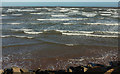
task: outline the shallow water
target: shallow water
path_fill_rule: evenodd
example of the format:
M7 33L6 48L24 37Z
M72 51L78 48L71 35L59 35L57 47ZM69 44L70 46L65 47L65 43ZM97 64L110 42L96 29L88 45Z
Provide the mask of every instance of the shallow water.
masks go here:
M105 64L107 64L106 62L112 60L114 60L113 57L117 55L118 39L118 34L120 34L118 31L118 18L119 20L118 13L118 9L114 8L75 8L55 7L51 8L43 7L5 7L7 8L3 8L2 21L3 31L3 35L1 36L3 40L3 61L4 59L3 65L5 69L5 67L14 66L18 66L28 68L36 68L40 67L47 68L51 67L58 63L61 60L65 62L59 64L57 65L62 65L61 66L54 69L62 68L60 67L64 64L68 64L69 59L76 59L74 58L84 59L93 57L92 60L94 59L97 62L101 62ZM99 58L104 57L100 60L96 60L95 57ZM84 60L83 64L87 63ZM35 65L36 62L40 65ZM86 59L90 61L92 59ZM34 64L35 66L36 67L32 67ZM96 52L98 53L99 51L99 56ZM106 56L107 54L107 58L104 58ZM103 62L103 58L104 59L105 62ZM55 59L59 59L59 61L57 60ZM110 58L109 60L107 59ZM44 65L46 66L41 66Z

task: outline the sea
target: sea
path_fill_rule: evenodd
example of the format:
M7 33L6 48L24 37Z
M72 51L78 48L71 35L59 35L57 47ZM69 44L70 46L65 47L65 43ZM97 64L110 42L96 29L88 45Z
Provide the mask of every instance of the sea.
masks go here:
M99 63L101 63L107 65L109 61L113 61L117 60L118 52L118 41L120 32L118 30L119 26L118 25L118 20L120 19L118 14L119 10L119 8L117 8L118 4L117 2L39 2L28 2L30 3L24 2L6 2L1 4L3 5L2 9L2 23L0 23L2 26L2 44L3 64L3 68L14 66L31 69L36 69L40 67L43 69L64 69L69 66L85 65L90 62Z
M67 6L70 7L68 6L75 7L118 7L119 5L119 3L117 2L2 2L2 6L4 7L5 6L31 6L29 7L34 6Z

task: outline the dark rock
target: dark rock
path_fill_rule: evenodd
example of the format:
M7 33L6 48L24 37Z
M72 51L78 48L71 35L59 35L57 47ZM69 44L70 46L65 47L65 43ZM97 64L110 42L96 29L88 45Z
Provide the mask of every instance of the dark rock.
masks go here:
M81 66L75 67L69 66L71 67L67 68L67 72L84 72L84 68Z
M107 74L120 74L120 67L115 67L111 69L110 69L106 72L104 73Z
M110 67L116 67L120 66L120 61L112 61L108 63L112 66Z
M89 70L85 71L90 73L91 72L97 72L104 73L108 70L106 68L98 66L95 66L93 67L87 69Z
M116 67L112 69L114 69L112 72L112 74L116 74L114 73L120 74L120 67Z
M74 73L72 74L77 73L78 74L79 71L79 74L82 73L86 72L87 73L92 73L90 72L94 73L93 72L99 73L98 72L102 74L105 74L103 73L108 74L115 74L113 73L117 74L115 73L120 74L120 62L118 61L113 61L115 62L110 62L110 66L105 66L100 64L90 63L86 66L81 66L73 67L71 66L67 68L67 71L65 70L54 70L56 71L50 70L42 70L39 68L36 70L32 70L22 69L17 67L7 68L3 70L5 71L1 70L0 69L0 74L3 72L3 74L22 74L20 73L25 74L62 74L66 72L72 72Z
M113 69L109 69L108 71L103 74L110 74L115 70Z
M29 72L27 69L20 69L20 70L22 73Z
M4 73L2 74L13 74L12 68L6 68L5 70L4 68Z
M87 66L92 68L93 67L97 66L102 67L106 67L104 65L92 63L88 63L88 65Z

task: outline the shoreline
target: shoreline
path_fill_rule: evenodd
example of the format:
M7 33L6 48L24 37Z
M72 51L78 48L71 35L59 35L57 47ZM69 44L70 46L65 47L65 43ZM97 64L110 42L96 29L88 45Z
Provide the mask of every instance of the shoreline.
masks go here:
M70 65L74 66L74 65L78 66L80 64L85 65L89 62L99 63L101 64L108 65L108 63L106 62L113 61L117 61L117 56L115 57L116 54L118 49L117 47L109 47L93 46L82 46L84 45L78 46L70 46L55 44L48 44L44 43L39 45L40 44L30 46L30 48L29 49L29 45L23 46L7 47L4 47L3 50L3 54L4 56L3 61L4 59L3 66L5 68L10 67L9 63L12 66L17 65L19 67L23 65L28 69L35 69L39 67L41 67L43 69L50 68L59 69L63 69L68 66ZM4 53L9 50L10 55L8 57L7 55L8 53ZM27 48L25 49L23 51L23 48ZM19 52L22 54L17 54ZM36 63L38 64L40 65L36 65ZM43 47L46 46L48 47ZM34 51L33 49L34 47ZM42 48L39 48L40 47ZM9 59L6 59L7 58ZM15 63L17 64L14 64ZM51 66L53 67L50 67Z

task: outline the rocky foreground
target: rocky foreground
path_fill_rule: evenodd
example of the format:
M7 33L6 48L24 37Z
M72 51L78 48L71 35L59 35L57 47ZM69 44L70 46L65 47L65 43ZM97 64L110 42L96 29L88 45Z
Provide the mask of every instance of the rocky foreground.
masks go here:
M30 70L17 67L13 67L4 69L5 70L0 70L0 74L17 74L15 73L20 74L25 74L23 73L27 74L25 73L30 74L44 74L42 73L47 74L55 74L67 72L75 72L79 73L77 72L81 73L85 73L83 72L89 73L94 72L98 73L98 72L102 74L111 74L116 73L120 74L120 61L113 61L115 62L111 62L110 61L109 66L102 65L100 64L90 63L89 62L87 66L83 66L83 65L75 67L71 66L69 67L65 70L54 70L56 71L52 70L43 70L39 68L36 70Z

